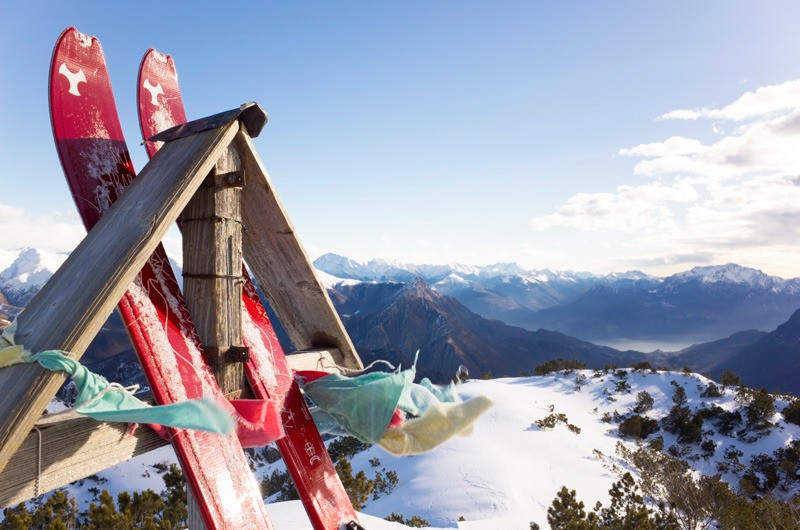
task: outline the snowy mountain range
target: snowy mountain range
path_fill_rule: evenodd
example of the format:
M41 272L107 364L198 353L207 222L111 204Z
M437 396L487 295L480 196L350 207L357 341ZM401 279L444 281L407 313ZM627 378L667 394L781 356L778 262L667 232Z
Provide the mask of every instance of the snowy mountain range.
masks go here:
M316 262L329 270L319 272L354 342L366 361L381 357L407 366L417 348L421 351L419 372L441 381L448 380L459 364L466 364L474 375L511 376L530 371L535 365L554 357L575 358L593 368L611 363L623 365L647 358L643 352L621 351L587 342L585 337L680 337L697 345L678 352L650 354L649 359L661 365L687 366L712 375L734 366L748 384L799 392L800 388L780 365L793 366L800 353L800 317L792 316L800 304L798 280L786 280L735 265L696 268L663 279L636 272L595 276L585 273L560 273L549 271L527 271L514 264L499 264L487 267L406 265L375 260L365 264L328 254ZM67 256L36 249L0 252L0 329L15 317ZM86 364L100 363L97 368L108 377L130 383L143 383L128 336L117 314L112 314L83 357ZM486 315L502 310L519 315L525 312L529 323L527 331ZM572 302L534 311L523 305L527 298L537 298L541 304L545 293L550 299L576 297ZM333 273L352 276L344 280ZM281 337L279 322L272 318Z
M482 267L459 265L414 265L378 260L361 263L333 254L325 254L314 262L316 267L334 277L369 282L393 281L406 282L413 278L420 278L440 293L452 296L479 315L531 330L542 328L557 331L588 341L621 338L640 338L670 340L678 338L696 342L718 339L745 329L771 330L786 320L800 305L800 279L784 279L766 274L761 271L733 264L699 267L663 278L654 277L638 271L603 275L545 270L527 270L515 264L498 264ZM334 278L329 285L337 285Z

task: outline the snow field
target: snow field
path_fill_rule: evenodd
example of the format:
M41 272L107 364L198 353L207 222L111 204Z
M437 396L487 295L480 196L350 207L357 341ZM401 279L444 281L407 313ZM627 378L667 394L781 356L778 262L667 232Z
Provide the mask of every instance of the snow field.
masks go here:
M383 468L396 471L400 482L393 491L367 503L361 522L371 530L403 528L381 519L394 512L408 518L417 515L429 521L433 528L528 530L531 520L547 529L546 512L561 485L576 490L588 510L598 501L608 504L608 490L618 477L611 466L630 469L615 452L619 438L616 424L602 421L603 413L625 415L635 403L637 393L646 390L654 399L654 408L645 415L660 419L672 408L673 380L685 388L690 409L715 404L727 410L738 408L734 390L728 388L720 398L700 398L709 381L700 375L671 372L639 373L629 371L625 377L585 369L579 372L536 377L470 381L458 387L464 399L486 394L496 405L478 420L470 437L456 437L427 454L397 458L374 446L352 458L353 474L363 469L369 478ZM158 462L176 463L172 448L165 447L99 473L102 485L90 479L67 488L78 498L83 511L92 499L88 487L107 488L114 495L121 491L151 488L158 492L164 488L161 476L151 465ZM746 467L753 455L771 452L800 437L800 427L785 423L777 412L772 421L776 424L753 444L717 433L709 421L702 428L718 446L715 455L707 459L701 458L699 445L693 445L689 463L698 473L715 474L725 448L732 445L744 453L740 460ZM300 502L271 503L268 508L278 530L310 528ZM565 413L569 423L582 429L578 435L559 422L553 429L542 430L533 423L549 415L551 404L554 413ZM255 469L259 480L276 469L284 469L281 461ZM651 437L663 435L665 450L676 442L675 436L661 431ZM722 477L735 486L740 478L730 471ZM623 379L631 388L620 393L616 390ZM586 379L578 392L575 381L580 375ZM787 403L780 398L775 403L779 412ZM369 461L377 456L381 463L374 468ZM627 447L636 448L635 442L622 440ZM457 522L462 515L467 521Z

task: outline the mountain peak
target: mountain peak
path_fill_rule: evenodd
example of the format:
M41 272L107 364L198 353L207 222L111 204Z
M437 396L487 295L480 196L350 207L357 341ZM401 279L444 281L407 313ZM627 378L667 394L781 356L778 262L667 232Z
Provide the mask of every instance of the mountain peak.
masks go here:
M377 279L376 275L367 265L352 259L333 253L326 253L314 260L313 266L317 269L337 278L367 281Z
M4 251L0 256L0 288L12 304L19 306L26 306L34 294L40 289L67 258L67 254L53 252L40 249L27 247L22 249L11 251Z
M703 266L695 267L688 271L678 273L669 277L668 280L681 282L694 281L699 281L703 283L731 283L753 287L768 288L774 285L779 285L785 283L783 279L778 277L770 276L757 269L746 267L733 263L728 263L723 265Z

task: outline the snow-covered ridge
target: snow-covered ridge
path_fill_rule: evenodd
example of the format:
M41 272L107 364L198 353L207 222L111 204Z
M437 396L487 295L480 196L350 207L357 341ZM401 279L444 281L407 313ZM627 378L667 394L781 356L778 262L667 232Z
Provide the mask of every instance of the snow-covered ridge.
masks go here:
M800 283L797 279L791 280L786 280L780 277L767 275L760 270L729 263L724 265L698 267L671 276L667 279L676 282L699 281L706 284L719 283L727 283L747 286L754 288L781 290L788 289L798 289Z
M614 416L629 414L640 392L646 391L653 399L652 409L642 414L653 419L662 419L673 405L672 398L676 384L686 391L686 406L693 410L718 406L727 411L740 409L734 388L725 389L719 397L702 397L710 382L700 375L670 372L600 371L587 370L536 377L470 381L459 387L464 399L483 394L494 400L495 406L478 420L471 435L452 439L428 453L412 457L395 458L375 446L352 458L353 474L363 470L369 478L382 469L396 471L399 481L393 491L368 501L362 512L382 518L394 512L409 517L416 514L429 521L433 528L498 529L528 530L530 520L547 529L546 510L562 485L577 490L578 498L591 508L597 500L609 504L608 488L619 478L612 466L623 464L616 448L618 442L629 448L638 447L634 441L620 437ZM712 455L698 444L688 444L682 454L697 473L713 475L719 473L729 451L741 452L737 460L747 467L754 456L771 453L800 437L800 427L785 422L780 412L788 403L779 397L776 403L777 412L769 419L774 425L754 440L720 433L711 420L703 424L704 438L714 444ZM126 489L164 489L161 479L151 466L159 461L177 462L171 448L163 448L100 473L101 488L108 488L113 494ZM281 503L268 505L278 530L308 528L299 505ZM98 484L87 481L68 488L79 500L79 509L86 509L93 496L87 489ZM563 413L579 434L559 423L553 428L541 428L535 423L552 413ZM258 479L284 468L282 462L271 463L255 462ZM736 489L742 471L727 470L721 477ZM676 443L676 436L661 430L649 437L664 436L664 451ZM369 518L369 528L397 528Z
M649 281L655 284L664 282L681 283L696 281L707 284L716 283L728 283L776 291L800 291L800 279L787 280L779 277L768 275L759 270L733 264L699 267L664 278L658 278L639 271L631 271L599 275L583 272L526 269L515 263L501 263L485 266L476 266L452 263L446 265L412 264L377 259L362 263L339 255L328 253L315 260L314 264L321 281L327 286L348 285L362 281L408 281L418 276L434 286L484 284L488 281L531 286L553 284L574 284L578 282L609 283ZM68 254L33 248L25 248L17 250L0 250L0 292L13 299L18 294L36 293L66 259Z
M322 283L325 287L330 288L343 285L354 285L362 282L359 280L340 278L319 269L316 269L315 272L318 278Z
M452 263L445 265L413 264L377 259L366 262L360 262L334 254L328 253L314 261L316 268L343 279L355 279L369 281L392 280L405 281L413 277L420 277L430 283L476 282L481 283L488 279L529 284L590 282L605 284L614 284L622 282L682 283L695 280L706 284L715 283L727 283L745 286L756 289L769 289L777 291L800 290L800 279L786 279L765 274L760 270L731 263L721 265L697 267L665 277L656 277L637 270L599 275L585 272L526 269L515 263L500 263L484 266L477 266Z
M26 248L18 250L0 250L0 289L12 303L23 304L44 285L67 258L67 253L59 253L33 248Z
M584 272L541 270L527 269L515 263L499 263L483 266L450 263L445 265L405 263L380 259L375 259L365 262L361 262L328 252L314 261L315 267L336 277L366 281L394 280L404 281L414 277L419 277L432 284L444 280L453 275L466 280L474 280L495 278L516 279L527 283L572 282L593 278L601 279L605 277ZM620 277L627 277L635 273L637 279L650 277L635 270L633 273L620 273Z

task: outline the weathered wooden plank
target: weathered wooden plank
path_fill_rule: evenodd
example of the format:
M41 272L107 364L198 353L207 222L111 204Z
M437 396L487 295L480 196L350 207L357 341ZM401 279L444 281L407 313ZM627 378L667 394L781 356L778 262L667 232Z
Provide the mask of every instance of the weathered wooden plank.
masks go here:
M337 348L341 353L343 366L356 369L362 368L362 363L323 285L319 280L272 185L269 176L253 146L252 141L246 134L238 134L236 140L247 177L242 197L242 212L245 229L243 237L244 255L246 261L296 348L300 349L323 348Z
M136 456L168 444L169 443L146 426L139 426L132 435L127 434L127 425L118 423L102 423L70 411L43 417L36 425L37 429L30 432L0 475L0 508L12 506L46 492L91 475Z
M239 129L237 121L225 126L172 142L157 154L75 250L19 317L17 341L32 352L54 349L70 351L79 358L132 281ZM12 366L0 372L0 472L19 447L64 379L64 375L51 373L33 364Z
M234 176L241 171L241 163L236 149L232 144L219 158L213 171L189 202L182 216L184 295L211 369L223 393L243 392L247 385L243 364L226 362L223 356L231 346L242 346L242 291L244 280L242 273L242 250L241 187L226 185L224 175Z

